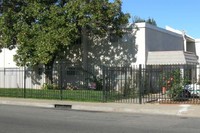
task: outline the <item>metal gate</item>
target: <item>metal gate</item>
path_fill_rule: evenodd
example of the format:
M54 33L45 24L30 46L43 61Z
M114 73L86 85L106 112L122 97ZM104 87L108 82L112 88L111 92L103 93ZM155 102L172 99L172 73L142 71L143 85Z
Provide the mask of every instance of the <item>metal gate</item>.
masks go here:
M199 72L199 68L195 65L186 65L164 66L144 66L141 65L133 67L103 67L103 85L104 101L111 102L134 103L180 103L185 103L200 104L200 86L198 82Z
M104 97L105 101L119 102L134 103L141 103L140 90L140 80L138 80L140 77L140 71L138 68L128 67L104 67L103 70L103 87Z

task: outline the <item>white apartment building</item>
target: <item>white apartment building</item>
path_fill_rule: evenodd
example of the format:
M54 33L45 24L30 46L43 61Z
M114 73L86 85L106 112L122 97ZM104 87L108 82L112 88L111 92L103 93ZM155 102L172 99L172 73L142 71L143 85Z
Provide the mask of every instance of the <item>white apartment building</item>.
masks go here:
M177 65L194 64L198 65L199 63L198 57L200 57L200 39L195 39L191 37L182 31L179 31L169 27L165 29L145 23L136 23L135 25L131 25L127 26L126 31L122 38L118 38L109 34L108 39L93 39L93 41L87 41L82 44L82 48L77 48L73 54L66 57L66 60L71 63L81 62L85 66L90 66L96 65L97 67L101 65L114 66L130 66L142 64L143 65ZM1 49L3 50L0 54L0 68L18 68L13 60L13 56L16 52L16 50ZM44 82L44 76L41 77L43 78L39 80ZM32 85L37 88L41 85ZM0 86L4 83L0 83Z

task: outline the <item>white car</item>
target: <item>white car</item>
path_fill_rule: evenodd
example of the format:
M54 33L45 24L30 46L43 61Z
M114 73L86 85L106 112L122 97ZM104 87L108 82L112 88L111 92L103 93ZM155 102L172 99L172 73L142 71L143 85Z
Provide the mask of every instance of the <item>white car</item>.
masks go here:
M200 97L200 85L198 84L189 84L185 86L184 89L189 91L191 95L192 96L196 96Z

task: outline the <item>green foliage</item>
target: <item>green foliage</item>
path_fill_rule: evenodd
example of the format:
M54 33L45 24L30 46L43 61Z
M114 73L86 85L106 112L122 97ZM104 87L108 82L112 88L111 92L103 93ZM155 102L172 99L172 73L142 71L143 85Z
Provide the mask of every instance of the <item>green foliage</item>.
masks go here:
M146 22L145 19L143 19L137 16L136 15L133 19L133 23Z
M90 1L86 0L59 0L41 1L23 0L17 1L7 0L2 3L2 15L0 18L0 22L1 36L0 40L3 44L3 46L11 49L17 47L18 49L14 59L19 66L33 66L39 64L49 64L51 65L54 60L62 57L66 52L68 46L73 44L81 35L83 29L87 30L89 36L90 35L105 36L107 31L108 26L111 26L113 31L117 34L121 34L122 32L120 26L128 22L129 14L124 14L121 10L121 0L116 0L112 3L107 0L94 0Z
M85 0L36 0L38 1L30 0L5 0L1 7L2 11L2 15L0 17L0 31L1 35L0 40L1 44L0 48L5 47L11 49L17 47L17 54L13 57L18 66L35 66L40 64L45 65L45 69L50 70L51 72L53 64L55 60L62 60L66 53L69 53L68 48L70 45L74 45L76 41L81 39L83 33L88 34L84 36L106 36L108 31L108 27L113 27L109 30L111 31L119 36L123 34L121 26L128 23L129 14L124 14L121 9L121 0L116 0L113 2L109 2L109 0L91 0L93 1ZM51 73L45 73L51 81Z
M137 87L136 84L137 84L136 81L137 83L136 79L132 79L131 77L128 77L127 82L126 82L124 87L123 85L123 96L126 98L133 98L137 97L138 93Z
M50 84L44 83L41 89L46 90L59 90L59 89L58 85L52 84Z
M160 80L160 85L161 87L165 87L168 88L172 86L172 84L180 84L182 80L181 81L181 76L180 69L171 70L171 69L168 70L167 68L162 74L161 72L160 78L159 82Z
M78 87L75 85L68 83L67 87L64 89L71 90L78 90Z
M179 83L180 84L174 83L170 89L169 88L168 94L170 97L171 98L174 100L183 100L180 98L182 98L181 94L183 91L183 86Z
M93 89L98 90L102 90L103 88L103 79L100 78L94 75L93 74L92 78L88 78L89 80L89 82L91 82L95 84L95 88Z
M177 69L169 71L170 72L165 73L163 79L164 79L165 87L167 88L168 92L169 93L167 93L170 98L174 100L184 100L186 98L184 93L185 93L183 89L184 89L184 87L186 84L188 80L187 79L182 77L181 74L180 68L177 68Z
M136 23L145 22L155 26L157 26L157 25L156 21L152 18L148 18L147 20L141 18L137 16L136 15L133 19L133 22Z
M145 21L148 23L152 25L158 26L157 25L156 21L152 18L149 18Z

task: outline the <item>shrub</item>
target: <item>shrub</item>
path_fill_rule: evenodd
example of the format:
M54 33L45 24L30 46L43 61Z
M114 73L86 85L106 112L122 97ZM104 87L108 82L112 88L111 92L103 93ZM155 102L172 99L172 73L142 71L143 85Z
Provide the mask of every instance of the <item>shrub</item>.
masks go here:
M47 90L59 90L59 89L58 85L52 84L44 83L42 87L42 89Z
M67 83L67 87L64 89L69 90L78 90L78 87L77 86L72 84L73 83Z
M184 87L188 81L188 80L182 77L181 78L181 73L180 69L176 69L176 70L171 71L169 75L171 77L167 79L171 79L167 81L168 93L169 97L173 100L185 100L190 97L190 93L185 90L184 91ZM171 82L168 82L169 81Z
M96 88L91 88L97 90L102 90L103 88L103 80L100 78L96 76L91 76L93 77L87 78L85 79L92 83L94 83Z

